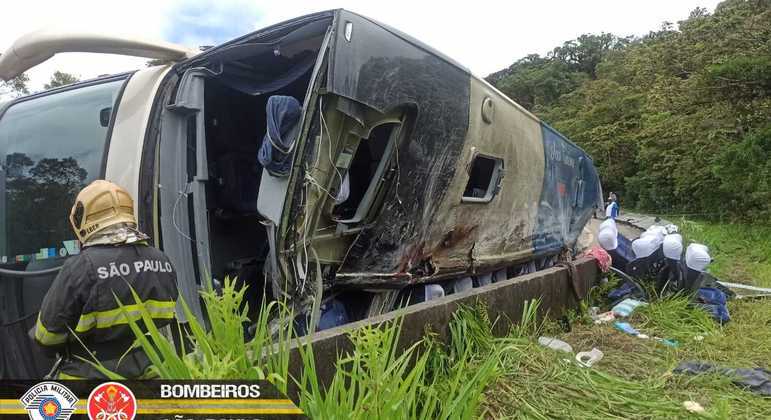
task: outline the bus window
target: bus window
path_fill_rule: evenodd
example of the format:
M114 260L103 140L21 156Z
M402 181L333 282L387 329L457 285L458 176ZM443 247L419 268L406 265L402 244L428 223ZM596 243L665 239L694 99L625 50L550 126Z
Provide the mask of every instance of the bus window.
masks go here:
M115 101L126 78L73 88L22 100L10 106L0 119L0 263L2 268L19 271L34 271L48 269L60 265L64 257L80 252L69 224L68 217L74 198L80 189L95 179L101 178L108 128L104 122L106 109L115 109Z

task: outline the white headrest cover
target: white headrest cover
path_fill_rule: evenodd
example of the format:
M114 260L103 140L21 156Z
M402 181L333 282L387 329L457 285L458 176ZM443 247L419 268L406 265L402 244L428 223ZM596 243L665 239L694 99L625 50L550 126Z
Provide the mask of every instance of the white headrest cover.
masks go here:
M653 235L642 236L632 242L632 248L637 258L642 258L647 257L654 253L658 249L661 244L663 240L657 235Z
M676 233L668 235L664 238L663 245L663 252L666 258L680 261L683 249L683 240L681 235Z
M606 226L606 228L600 230L598 237L598 241L601 247L606 250L609 251L616 249L618 245L618 234L614 227L610 227Z
M687 247L685 258L687 267L697 271L703 272L709 264L711 260L707 246L700 244L692 244Z

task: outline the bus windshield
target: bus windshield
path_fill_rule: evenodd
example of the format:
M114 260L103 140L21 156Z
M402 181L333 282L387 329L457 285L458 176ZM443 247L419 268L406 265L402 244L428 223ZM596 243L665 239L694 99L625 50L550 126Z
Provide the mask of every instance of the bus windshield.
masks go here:
M103 162L111 112L125 79L113 79L106 82L78 87L20 101L10 106L0 119L0 266L7 269L31 271L50 268L60 265L62 258L80 252L67 218L74 199L80 189L92 181L103 176Z

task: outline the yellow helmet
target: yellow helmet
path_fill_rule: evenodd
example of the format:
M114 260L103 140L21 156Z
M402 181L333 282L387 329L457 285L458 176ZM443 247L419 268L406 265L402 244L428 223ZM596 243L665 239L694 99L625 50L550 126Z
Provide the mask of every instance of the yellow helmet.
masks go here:
M92 235L105 228L120 223L129 223L136 227L136 219L134 213L134 203L128 192L121 187L111 182L103 180L96 180L80 191L70 213L70 221L76 235L81 242L86 242Z

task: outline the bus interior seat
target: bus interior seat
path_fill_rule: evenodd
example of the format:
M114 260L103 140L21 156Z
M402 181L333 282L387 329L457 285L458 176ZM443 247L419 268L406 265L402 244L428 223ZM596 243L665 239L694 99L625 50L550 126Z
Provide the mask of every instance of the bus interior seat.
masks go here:
M291 159L292 153L285 154L277 150L272 142L279 142L278 146L288 150L293 148L298 136L300 126L301 108L299 102L293 97L275 95L268 99L266 110L266 118L271 122L266 129L266 134L262 141L259 159L260 163L263 167L257 197L257 209L260 214L275 224L279 224L289 180L288 176L281 176L280 173L290 169L285 165L274 165L277 160Z

